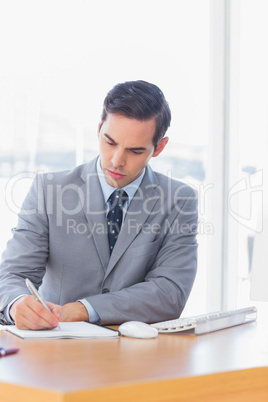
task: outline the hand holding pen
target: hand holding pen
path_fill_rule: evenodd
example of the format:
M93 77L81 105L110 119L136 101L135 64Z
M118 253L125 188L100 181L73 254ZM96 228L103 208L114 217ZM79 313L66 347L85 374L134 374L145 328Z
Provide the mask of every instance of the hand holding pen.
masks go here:
M56 309L60 309L61 313L62 313L63 321L89 321L89 319L87 311L83 304L79 302L74 302L72 303L68 303L62 307L63 306L58 306L51 303L49 304L52 306L56 307ZM41 297L35 287L29 279L25 280L27 286L30 291L36 298L48 311L52 312L48 305L45 302ZM60 326L58 323L58 328L60 328Z
M62 306L51 303L45 303L40 296L37 290L30 280L26 278L26 284L32 295L30 296L22 296L13 303L10 309L10 316L15 321L16 325L19 329L30 329L34 330L45 329L51 329L59 327L59 316L61 320L67 322L77 321L90 321L88 312L84 304L79 301L68 303Z
M27 278L26 277L25 281L28 288L30 292L31 292L33 296L35 296L38 301L50 312L51 312L50 308L48 306L43 299L42 299L37 290L31 281ZM58 328L60 328L59 324L58 323Z
M59 312L57 308L50 309L44 301L40 301L42 300L39 294L32 283L27 279L27 285L28 283L31 295L23 295L14 302L11 307L9 312L11 317L15 322L17 327L20 329L30 329L34 330L45 329L52 329L57 327L59 322Z

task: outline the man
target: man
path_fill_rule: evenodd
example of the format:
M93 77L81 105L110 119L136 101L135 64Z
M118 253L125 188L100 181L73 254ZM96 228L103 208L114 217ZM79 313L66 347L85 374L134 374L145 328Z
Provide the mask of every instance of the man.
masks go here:
M116 85L106 96L98 132L100 157L69 172L49 173L37 176L23 204L13 237L8 243L0 270L0 309L8 320L15 322L19 328L28 329L56 328L59 321L88 321L103 324L118 324L130 320L155 322L179 317L189 296L196 273L197 245L196 241L197 221L197 206L196 193L188 186L154 171L147 165L152 157L157 157L169 142L165 134L170 124L171 116L169 107L161 90L156 86L144 81L133 81ZM123 223L119 234L109 228L109 224L119 231L111 217L115 211L111 197L115 189L126 190L117 210L123 211ZM24 281L27 277L35 284L44 300L46 300L51 312L29 294Z

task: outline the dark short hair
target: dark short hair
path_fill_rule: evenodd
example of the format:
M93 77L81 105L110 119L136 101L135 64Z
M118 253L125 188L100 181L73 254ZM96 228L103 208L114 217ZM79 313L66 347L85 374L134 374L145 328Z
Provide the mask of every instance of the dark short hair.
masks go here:
M162 91L155 85L145 81L139 80L137 81L130 81L117 84L109 91L104 100L103 108L101 118L101 124L105 121L108 113L112 113L122 115L129 118L133 118L142 121L150 120L150 119L155 118L156 124L156 130L153 138L153 142L155 149L162 138L163 138L170 124L171 118L171 111Z

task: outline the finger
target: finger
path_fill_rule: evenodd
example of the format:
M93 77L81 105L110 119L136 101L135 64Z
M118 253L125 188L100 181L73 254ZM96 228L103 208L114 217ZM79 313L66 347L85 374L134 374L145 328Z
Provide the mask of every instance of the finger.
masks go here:
M62 306L57 305L50 302L47 302L47 304L51 311L56 317L59 321L60 320L61 314L61 312Z

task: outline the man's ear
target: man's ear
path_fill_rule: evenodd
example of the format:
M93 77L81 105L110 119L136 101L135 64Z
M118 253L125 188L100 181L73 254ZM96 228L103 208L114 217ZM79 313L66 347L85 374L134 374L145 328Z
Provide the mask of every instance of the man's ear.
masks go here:
M100 131L102 126L102 122L99 122L97 132L99 138Z
M157 147L152 156L153 157L155 157L159 155L163 150L167 144L169 140L169 138L167 137L165 137L161 139Z

